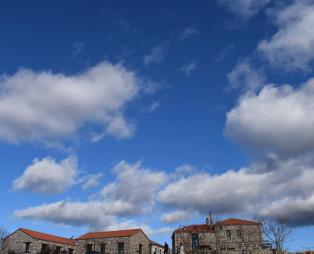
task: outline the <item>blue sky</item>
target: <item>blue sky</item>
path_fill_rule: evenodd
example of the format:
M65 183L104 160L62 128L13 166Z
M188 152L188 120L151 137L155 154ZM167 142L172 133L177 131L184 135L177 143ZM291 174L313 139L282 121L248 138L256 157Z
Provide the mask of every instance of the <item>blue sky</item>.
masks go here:
M47 1L6 1L0 4L0 42L0 147L2 174L0 185L0 197L2 201L0 224L10 232L21 226L66 236L77 236L87 231L137 227L142 227L155 241L169 241L172 230L180 225L203 222L208 212L212 211L217 218L235 217L252 218L259 216L274 218L281 216L288 217L294 230L288 246L292 250L312 247L314 231L314 162L312 158L314 146L314 83L313 78L314 42L314 2L309 0L293 1L249 0L202 0L198 1Z

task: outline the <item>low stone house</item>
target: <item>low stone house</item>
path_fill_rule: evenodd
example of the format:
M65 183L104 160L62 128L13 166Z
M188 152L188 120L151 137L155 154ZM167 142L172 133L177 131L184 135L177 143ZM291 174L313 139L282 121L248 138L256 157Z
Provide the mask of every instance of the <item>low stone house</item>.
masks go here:
M164 254L164 246L163 246L160 244L153 241L152 240L150 245L151 247L151 254Z
M0 253L3 254L22 254L37 254L39 253L44 254L76 254L76 245L74 240L72 239L61 237L27 229L23 228L20 228L5 238L3 240L1 247Z
M126 230L111 231L99 232L93 232L85 234L75 239L77 246L77 254L93 254L97 253L106 254L151 254L151 241L141 229L130 229Z
M214 223L211 218L207 218L205 224L191 225L180 228L174 231L172 238L173 254L177 254L183 250L185 254L192 254L196 253L207 254L262 254L271 253L271 250L265 249L263 247L262 229L261 224L257 222L237 219L229 219Z

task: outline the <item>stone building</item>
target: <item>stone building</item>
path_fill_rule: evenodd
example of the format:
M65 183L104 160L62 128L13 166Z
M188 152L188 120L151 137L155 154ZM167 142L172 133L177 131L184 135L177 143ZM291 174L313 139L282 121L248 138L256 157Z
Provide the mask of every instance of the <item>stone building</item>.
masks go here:
M152 240L150 245L151 247L151 254L164 254L164 246L160 245L160 244L153 241Z
M92 254L96 253L109 254L151 254L151 241L141 229L131 229L127 230L112 231L100 232L94 232L85 234L75 239L77 246L77 254Z
M0 253L3 254L14 254L14 253L18 254L23 253L35 254L39 253L46 254L50 253L53 254L76 254L76 245L74 239L65 238L53 235L43 233L23 228L20 228L5 238L3 240L1 247Z
M206 219L206 224L192 225L182 227L174 231L172 238L172 244L173 254L178 254L183 250L185 254L195 253L199 254L211 254L215 253L220 254L262 254L271 253L271 250L265 249L263 247L262 229L261 224L257 222L237 219L229 219L214 223L210 217Z

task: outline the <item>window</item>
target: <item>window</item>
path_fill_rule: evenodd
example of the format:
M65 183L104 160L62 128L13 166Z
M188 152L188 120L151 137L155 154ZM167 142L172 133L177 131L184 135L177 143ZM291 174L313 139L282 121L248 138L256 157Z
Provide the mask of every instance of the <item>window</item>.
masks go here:
M192 250L194 250L198 248L199 244L198 234L192 234Z
M92 252L92 244L86 244L86 252Z
M42 244L41 249L41 253L46 253L48 249L48 244Z
M139 244L139 254L142 254L142 244Z
M71 254L73 254L74 249L73 251L73 249L69 249L68 253Z
M57 246L55 252L56 254L60 254L61 252L61 247Z
M25 253L29 253L30 251L30 244L32 243L28 242L25 242Z
M231 239L231 231L230 230L226 230L226 235L227 239Z
M237 237L241 239L242 237L241 230L237 230Z
M106 244L104 243L102 243L100 247L101 247L101 253L105 253L106 248Z
M118 245L118 254L123 253L124 253L124 243L123 242L119 242Z

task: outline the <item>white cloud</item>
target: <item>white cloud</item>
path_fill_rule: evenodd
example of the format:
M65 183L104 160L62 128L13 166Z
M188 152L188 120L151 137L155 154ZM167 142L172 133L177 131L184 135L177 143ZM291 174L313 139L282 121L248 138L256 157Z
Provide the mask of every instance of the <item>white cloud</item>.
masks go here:
M103 176L102 172L97 174L93 174L85 176L80 180L82 188L86 190L92 188L98 187L100 184L100 180Z
M100 228L105 228L110 226L115 220L115 216L124 214L132 212L132 207L130 204L124 203L120 201L110 202L93 201L83 202L74 202L63 200L65 201L54 202L56 203L44 204L39 206L26 208L26 209L15 211L14 215L18 218L37 220L43 220L55 223L67 225L79 226L86 225L93 229Z
M115 200L122 200L133 204L139 206L143 206L143 204L152 204L155 194L159 189L166 181L166 176L164 172L156 171L149 169L143 167L140 162L130 164L124 161L120 161L113 169L113 172L117 174L117 179L103 188L102 193L103 197L109 197Z
M288 85L277 87L270 85L266 86L257 94L251 93L240 98L238 105L227 114L227 120L225 130L226 134L233 139L250 150L266 153L270 152L284 155L305 153L314 149L314 117L313 113L314 107L314 79L310 79L299 88L294 88Z
M188 209L206 215L210 210L217 214L241 214L260 215L272 217L283 216L288 215L292 224L299 225L314 224L314 217L312 211L314 204L314 187L311 182L314 176L313 160L311 156L294 159L282 159L275 157L253 164L247 168L243 168L237 171L230 170L220 174L212 175L204 172L200 172L172 182L168 185L160 192L159 197L160 201L169 208L180 209ZM308 215L302 219L301 215Z
M188 64L182 66L180 70L182 72L188 77L190 76L192 72L196 69L196 63L194 62L192 62Z
M181 165L175 168L175 174L179 176L182 176L187 174L191 174L195 169L195 167L189 164L184 164L182 165Z
M13 189L17 191L20 190L29 190L33 192L48 193L59 193L64 191L68 188L74 184L78 169L76 157L70 157L57 163L54 159L48 157L41 160L35 159L31 165L27 167L22 176L21 176L13 182Z
M98 228L108 228L113 225L117 225L117 221L125 224L130 216L136 216L147 213L152 213L151 208L159 190L165 183L165 173L145 168L138 162L133 164L129 164L125 161L121 161L113 167L113 171L116 175L116 180L108 183L98 195L94 195L96 199L89 201L75 201L65 200L48 204L45 204L15 211L15 216L19 218L46 221L68 225L86 225L93 229Z
M277 10L272 13L278 30L269 40L264 40L259 44L258 48L272 64L289 69L307 69L314 58L314 35L312 31L314 24L314 5L313 1L303 0L293 1L292 5Z
M142 109L143 112L153 112L159 108L160 106L160 101L156 101L154 102L150 105L147 107Z
M168 224L179 222L181 222L187 220L191 218L191 212L187 211L179 210L175 210L177 211L173 211L166 213L162 214L161 217L161 221Z
M249 18L258 13L258 11L267 5L271 0L240 0L236 1L232 0L217 0L220 4L224 4L225 5L233 12L239 16L243 17L244 18Z
M265 77L262 71L256 69L247 61L242 61L244 62L239 62L229 74L228 72L228 80L231 86L231 88L235 89L248 90L255 90L263 86L265 82Z
M141 82L134 72L128 70L120 64L113 65L108 62L103 62L83 72L75 75L66 75L62 73L56 74L48 71L36 72L26 69L22 69L13 75L2 75L0 81L0 139L11 142L34 141L38 141L48 143L58 140L71 137L81 129L88 124L96 124L99 128L103 129L105 134L113 136L117 138L128 138L132 136L134 131L134 125L125 118L123 114L124 109L127 103L134 99L139 92L140 88Z
M185 28L185 29L179 37L179 40L182 41L186 40L190 38L194 35L199 34L199 31L193 26L189 26Z
M144 64L147 66L153 64L158 64L164 61L166 54L166 53L168 46L165 42L164 44L157 46L153 48L152 49L149 54L145 55L143 59Z

